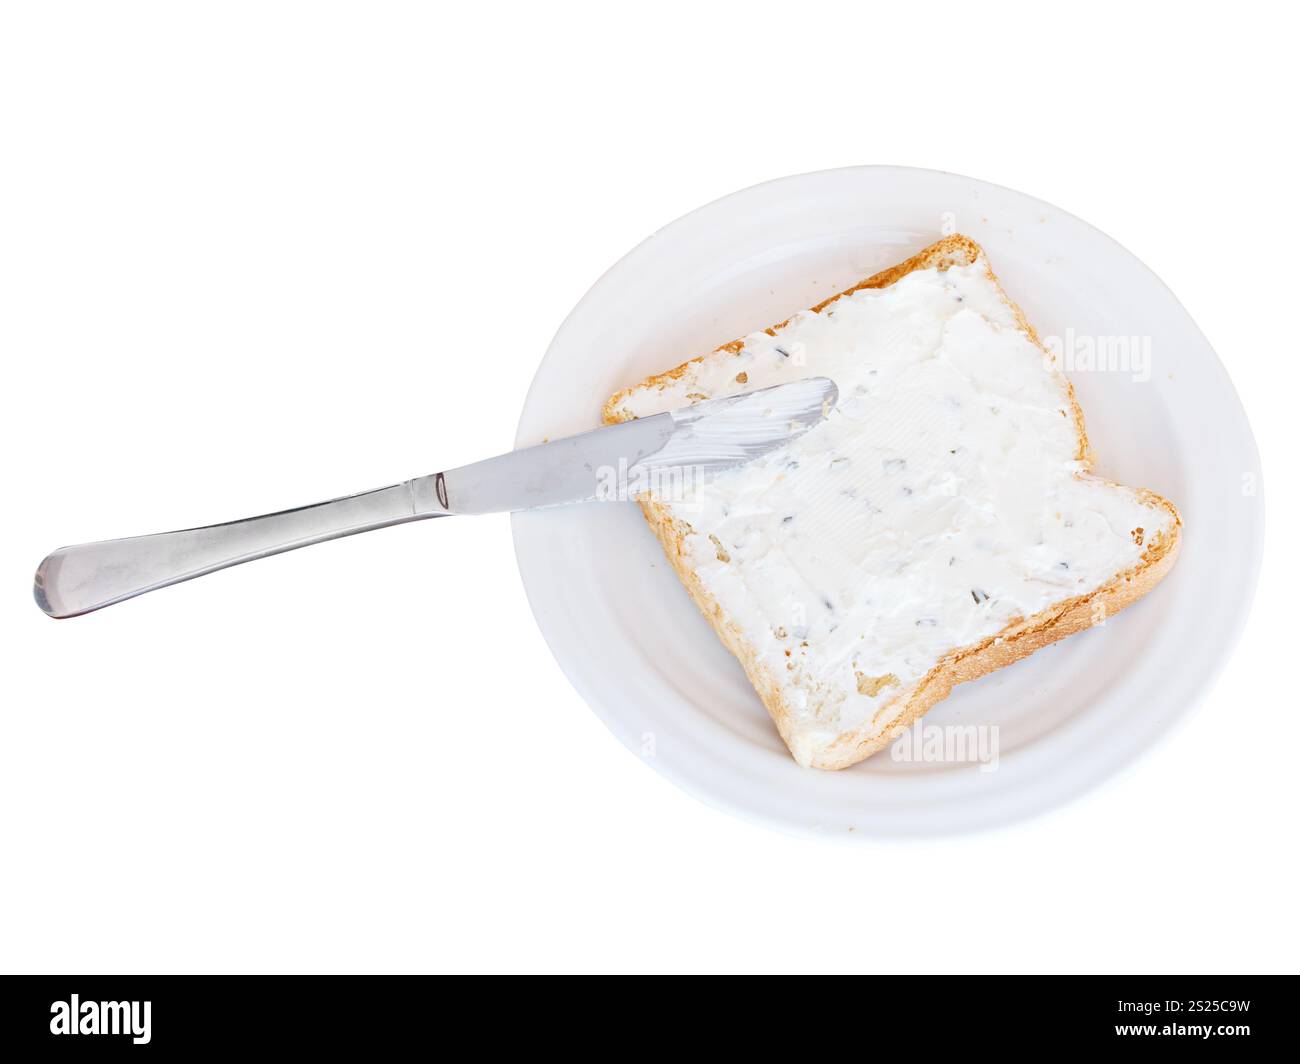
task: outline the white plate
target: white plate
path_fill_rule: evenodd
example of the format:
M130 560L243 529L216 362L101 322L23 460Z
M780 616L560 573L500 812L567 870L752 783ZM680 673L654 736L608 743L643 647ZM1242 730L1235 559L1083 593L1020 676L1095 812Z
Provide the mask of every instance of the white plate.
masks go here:
M679 785L717 807L788 830L861 837L930 835L984 828L1041 812L1087 790L1152 745L1209 687L1243 625L1256 581L1262 541L1263 507L1257 452L1242 406L1211 347L1170 291L1129 252L1079 219L1023 194L961 176L907 168L858 167L790 177L741 191L691 213L647 239L605 274L563 323L536 375L519 426L517 446L594 427L604 399L618 389L804 308L933 242L954 226L983 245L1009 294L1044 336L1150 337L1151 377L1142 383L1121 372L1072 372L1102 475L1153 489L1175 501L1187 522L1182 557L1162 586L1122 615L953 692L925 722L998 726L998 768L982 773L974 763L901 763L885 751L846 771L830 773L796 767L739 666L697 612L634 505L606 503L514 516L517 559L532 608L552 651L578 691L622 742Z

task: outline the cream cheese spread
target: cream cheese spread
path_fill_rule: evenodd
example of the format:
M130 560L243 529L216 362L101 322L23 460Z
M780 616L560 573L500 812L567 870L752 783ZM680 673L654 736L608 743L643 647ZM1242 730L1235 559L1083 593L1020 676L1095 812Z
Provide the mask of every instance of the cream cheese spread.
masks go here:
M758 660L777 681L791 715L790 748L802 764L848 729L885 730L903 706L902 695L951 651L978 643L1064 599L1092 592L1141 559L1143 539L1171 523L1170 515L1145 503L1138 492L1081 474L1080 437L1066 381L1022 328L981 258L969 265L912 272L886 288L860 290L791 319L783 328L748 335L737 353L719 350L693 363L676 379L632 391L619 409L640 418L696 401L813 376L830 377L839 387L839 403L824 422L790 444L742 467L707 479L667 505L692 531L683 544L702 583L752 645Z

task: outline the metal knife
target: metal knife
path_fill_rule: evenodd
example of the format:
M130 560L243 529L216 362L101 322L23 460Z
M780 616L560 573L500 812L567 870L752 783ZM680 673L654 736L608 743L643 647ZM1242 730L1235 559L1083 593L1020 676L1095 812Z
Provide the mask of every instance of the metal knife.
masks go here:
M452 470L313 505L212 526L63 547L46 557L37 570L34 588L36 603L52 618L73 617L227 567L336 538L426 518L516 511L619 496L618 486L628 487L633 495L730 469L787 444L822 421L839 398L835 384L827 378L811 378L735 396L725 397L526 448Z

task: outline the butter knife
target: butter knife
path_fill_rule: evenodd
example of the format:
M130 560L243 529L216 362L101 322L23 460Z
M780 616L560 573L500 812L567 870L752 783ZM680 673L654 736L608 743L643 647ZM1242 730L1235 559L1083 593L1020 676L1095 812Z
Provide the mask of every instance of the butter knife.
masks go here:
M517 511L620 496L620 486L636 493L685 483L735 467L789 443L821 421L837 403L837 386L827 378L811 378L735 396L703 401L684 408L521 449L463 467L308 506L206 527L75 545L56 550L42 561L35 576L34 593L39 608L56 619L76 616L224 568L328 540L425 518Z

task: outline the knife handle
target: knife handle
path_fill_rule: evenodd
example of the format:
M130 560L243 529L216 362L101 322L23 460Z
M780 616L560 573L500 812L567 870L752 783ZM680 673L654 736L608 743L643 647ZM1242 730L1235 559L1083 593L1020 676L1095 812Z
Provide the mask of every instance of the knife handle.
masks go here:
M37 604L52 618L74 617L163 587L249 561L325 541L424 518L449 515L441 473L387 487L295 509L200 528L76 545L58 549L42 561L35 576L34 593Z

